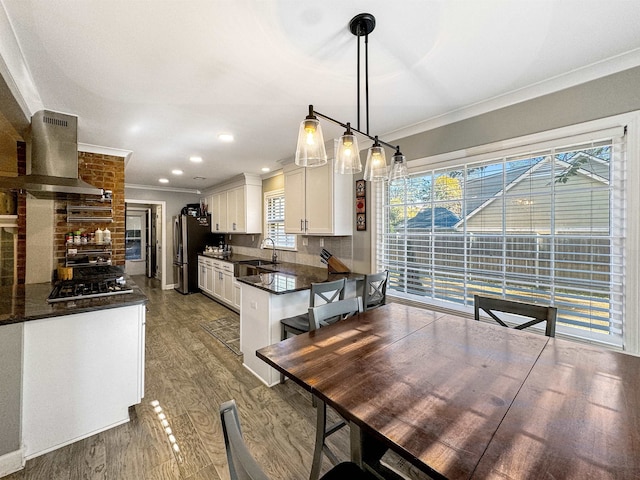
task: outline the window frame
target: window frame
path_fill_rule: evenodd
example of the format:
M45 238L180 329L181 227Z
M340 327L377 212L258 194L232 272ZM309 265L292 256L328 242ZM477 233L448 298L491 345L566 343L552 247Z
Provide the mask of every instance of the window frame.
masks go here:
M626 128L626 209L625 234L623 238L625 254L625 281L623 307L624 324L622 340L622 350L636 355L640 354L640 300L636 290L640 284L640 217L631 213L640 210L640 189L630 187L640 184L640 110L626 114L618 115L571 126L478 146L467 149L417 159L409 162L409 174L414 175L429 170L444 170L465 163L479 162L502 156L510 156L554 146L563 141L572 144L577 144L592 139L594 132L606 134L609 129L612 136L623 128ZM382 202L387 184L374 184L372 190L373 199L372 214L375 219L372 226L372 235L371 263L378 269L383 268L378 258L382 253L379 228L383 213ZM471 316L472 307L458 308L455 304L424 299L399 297L392 291L387 291L389 295L401 301L415 302L442 311L453 311ZM591 339L570 338L588 343L600 343Z
M264 192L263 197L263 238L269 237L269 224L268 215L269 205L268 203L270 198L282 198L285 202L285 194L284 189L277 189ZM284 245L277 243L275 245L275 250L290 251L297 251L298 236L294 234L284 234L293 239L293 246ZM284 217L281 224L284 230Z

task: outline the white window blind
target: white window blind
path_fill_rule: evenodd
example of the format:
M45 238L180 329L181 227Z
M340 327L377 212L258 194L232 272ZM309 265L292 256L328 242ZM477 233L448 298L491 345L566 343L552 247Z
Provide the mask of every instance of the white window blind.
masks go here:
M594 138L586 143L581 135L579 144L566 143L507 155L491 157L487 155L480 161L461 159L452 166L413 174L407 182L386 186L378 199L377 268L390 270L390 289L394 294L419 301L467 310L473 305L473 294L480 293L517 300L555 305L558 309L558 332L618 345L622 342L624 298L626 195L624 137L601 138L594 134Z
M285 199L283 190L269 192L265 194L265 237L269 237L273 239L276 247L282 249L296 249L296 236L285 233L284 225L285 205Z

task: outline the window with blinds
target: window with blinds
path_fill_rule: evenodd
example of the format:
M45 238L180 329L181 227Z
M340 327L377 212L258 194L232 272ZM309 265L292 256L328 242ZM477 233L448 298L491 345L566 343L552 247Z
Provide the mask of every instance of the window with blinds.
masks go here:
M472 307L474 294L480 293L517 300L552 304L558 308L558 332L620 345L622 340L624 302L625 162L623 137L612 137L576 143L535 148L510 155L502 155L471 162L467 159L447 163L447 167L413 174L406 183L392 184L384 188L379 200L377 266L390 272L389 290L400 296L451 308Z
M269 192L265 194L265 238L268 237L272 238L275 244L276 248L283 249L296 249L296 235L286 234L284 229L285 201L284 190L278 190Z

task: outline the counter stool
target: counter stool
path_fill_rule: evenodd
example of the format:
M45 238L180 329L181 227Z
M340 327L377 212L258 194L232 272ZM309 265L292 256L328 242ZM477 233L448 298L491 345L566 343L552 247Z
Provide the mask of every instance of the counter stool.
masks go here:
M346 281L343 277L342 279L334 281L318 283L312 283L310 290L310 298L309 307L315 307L319 305L344 299ZM310 331L309 316L308 312L296 316L285 318L280 320L281 326L281 340L288 338L289 334L296 335ZM280 379L282 384L284 381L284 375L281 374Z

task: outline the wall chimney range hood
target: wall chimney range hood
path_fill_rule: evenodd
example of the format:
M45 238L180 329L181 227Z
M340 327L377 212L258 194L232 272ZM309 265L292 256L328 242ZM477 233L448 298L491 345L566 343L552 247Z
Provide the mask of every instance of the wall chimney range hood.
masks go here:
M0 177L0 187L15 190L24 190L39 198L51 198L61 194L76 194L102 196L104 191L78 178L77 123L77 116L46 110L42 110L32 115L30 138L27 143L27 175L12 177Z

